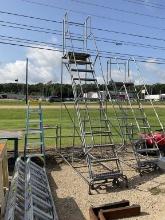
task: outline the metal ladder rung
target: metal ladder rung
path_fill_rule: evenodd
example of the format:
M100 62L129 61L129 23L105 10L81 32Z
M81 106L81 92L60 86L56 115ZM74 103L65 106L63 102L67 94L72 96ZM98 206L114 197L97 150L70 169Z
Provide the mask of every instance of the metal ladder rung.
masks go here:
M43 122L40 120L35 120L31 119L27 122L30 124L35 124Z
M45 174L43 167L42 167L36 163L31 161L30 162L30 167L38 170L41 172L44 172Z
M54 220L54 219L53 215L48 214L50 213L45 213L45 212L41 210L36 207L34 207L34 215L37 215L39 218L40 219Z
M34 129L29 129L31 130L28 130L26 134L28 135L29 134L41 134L43 132L41 130L37 129L38 130Z
M47 206L48 208L52 208L52 206L49 200L48 199L49 203L44 200L40 198L35 195L32 195L32 196L37 202L38 204L38 202L44 206Z
M41 110L37 108L35 109L34 107L33 109L29 109L28 112L29 113L41 113Z
M30 146L32 147L27 147L26 150L28 151L39 150L40 148L40 146Z
M38 181L34 178L31 180L33 184L34 181L34 183L43 188L45 187L46 182L42 183L42 182L38 180ZM45 184L44 185L44 183L45 183Z
M25 145L28 146L33 145L34 146L39 145L43 145L43 142L30 142Z
M33 192L35 193L36 192L40 193L40 195L45 196L46 198L49 198L49 194L47 192L44 192L35 186L33 185L31 185L32 189ZM47 188L46 189L47 189ZM47 191L47 190L46 191Z

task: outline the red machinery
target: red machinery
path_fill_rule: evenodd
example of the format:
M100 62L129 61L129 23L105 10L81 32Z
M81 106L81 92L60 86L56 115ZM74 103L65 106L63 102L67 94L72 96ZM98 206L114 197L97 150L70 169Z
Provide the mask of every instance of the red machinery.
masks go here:
M152 147L155 142L156 142L160 150L164 150L165 152L165 133L161 132L160 132L156 131L158 132L154 132L151 134L140 134L140 136L141 138L146 140L146 143L148 147Z

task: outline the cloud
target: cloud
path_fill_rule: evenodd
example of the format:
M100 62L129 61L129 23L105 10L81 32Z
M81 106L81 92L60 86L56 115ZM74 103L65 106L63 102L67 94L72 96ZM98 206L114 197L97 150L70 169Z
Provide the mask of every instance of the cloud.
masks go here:
M61 59L62 55L61 52L55 51L45 50L33 49L29 48L27 52L27 56L29 60L29 82L34 83L41 82L45 83L51 80L54 82L59 82L60 78L61 70Z
M61 56L62 56L61 52L48 50L44 50L38 49L28 48L26 51L25 57L28 57L29 61L28 71L29 73L29 83L36 83L41 82L45 83L51 80L54 82L58 82L60 81L61 67ZM14 62L12 62L4 64L0 64L0 69L1 83L5 83L14 82L16 78L17 79L21 82L25 82L26 62L25 60L17 60ZM50 46L49 49L51 49Z
M1 83L5 83L14 82L17 78L21 81L24 81L25 79L24 80L25 76L24 78L25 72L25 61L18 60L12 63L8 63L4 65L2 63L0 66L0 75L1 81L0 81Z
M153 81L155 83L165 83L165 70L164 65L161 64L161 65L155 63L151 63L147 62L149 63L145 63L144 66L145 71L147 72L150 77L150 78L155 79L155 82ZM149 60L150 62L152 61L152 62L155 60Z

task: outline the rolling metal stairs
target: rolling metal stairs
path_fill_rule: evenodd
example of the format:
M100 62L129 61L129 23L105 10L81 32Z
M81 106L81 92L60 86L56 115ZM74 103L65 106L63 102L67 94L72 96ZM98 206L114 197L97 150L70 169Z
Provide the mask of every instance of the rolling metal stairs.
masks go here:
M145 171L152 169L157 169L157 163L161 155L160 151L156 142L155 141L150 149L147 145L145 135L148 134L153 134L152 128L146 115L142 104L140 100L140 95L142 91L148 92L146 87L144 83L139 92L133 82L129 82L125 80L118 82L116 82L111 78L109 82L109 86L114 91L115 97L113 101L113 105L115 109L116 115L122 135L126 142L130 142L131 143L136 160L137 164L137 169L141 174ZM162 125L154 107L151 100L151 107L152 107L160 125L161 130L162 129ZM121 68L117 59L112 63L117 65L120 74L122 79L122 73ZM123 99L122 95L126 96ZM135 60L132 61L136 62Z
M89 189L94 188L95 184L101 184L110 181L114 184L119 184L120 180L127 185L127 177L123 173L122 169L118 155L116 151L116 147L113 141L111 127L111 123L106 114L104 99L102 98L97 78L95 72L93 63L90 54L85 51L80 52L74 51L74 40L71 35L69 28L69 23L65 15L64 26L64 46L65 44L64 51L63 62L70 76L71 80L74 98L75 109L77 116L80 131L82 146L87 165L88 171L88 177ZM93 98L89 97L87 91L87 85L92 87L93 90L97 93L97 97ZM71 46L68 51L66 43L69 40ZM92 106L92 105L94 105L94 110Z

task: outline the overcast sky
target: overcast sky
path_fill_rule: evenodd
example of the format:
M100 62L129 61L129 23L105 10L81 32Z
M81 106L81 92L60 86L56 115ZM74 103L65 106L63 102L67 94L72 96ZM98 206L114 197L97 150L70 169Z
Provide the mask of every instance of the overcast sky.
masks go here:
M26 40L30 40L30 46L35 47L43 47L55 50L59 48L62 43L62 38L61 34L62 28L62 21L66 12L68 12L70 21L83 23L88 15L91 15L92 25L92 31L97 38L104 38L104 42L98 42L99 50L112 53L136 55L143 56L149 61L154 61L158 58L161 58L161 62L165 62L165 39L164 35L165 31L165 3L160 0L95 0L91 1L83 0L31 0L1 0L0 9L0 74L1 78L0 83L7 82L13 82L18 78L19 82L25 82L25 61L28 56L29 60L29 82L34 83L41 82L46 83L51 80L54 82L59 82L60 78L61 59L62 53L58 51L35 49L23 47L22 39ZM138 62L143 77L147 83L156 83L158 82L165 83L165 64L155 64ZM72 31L76 34L82 34L82 28L73 28ZM114 78L120 79L120 73L114 70ZM138 82L138 76L133 67L132 73ZM69 76L65 71L65 82L69 82ZM8 45L8 43L13 44L18 44L22 46ZM41 19L53 20L54 22L46 21ZM106 66L104 60L104 71L106 71ZM100 31L97 29L103 29L108 31ZM13 15L9 13L13 13L21 16ZM98 75L99 79L101 83L101 77ZM34 18L26 17L27 15ZM45 42L44 47L42 42Z

